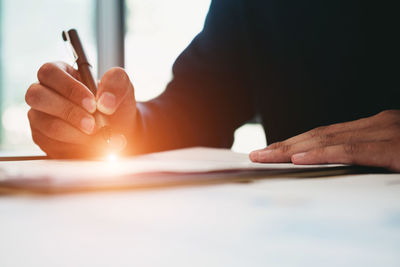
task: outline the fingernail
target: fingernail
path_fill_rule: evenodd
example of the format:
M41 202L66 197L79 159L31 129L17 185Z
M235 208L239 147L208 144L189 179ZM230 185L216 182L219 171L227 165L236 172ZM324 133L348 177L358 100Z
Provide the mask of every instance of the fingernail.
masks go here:
M95 125L95 120L93 118L89 117L84 117L81 121L81 128L85 133L90 134L93 132Z
M96 101L90 98L84 98L82 101L82 105L88 112L93 113L95 112L96 108Z
M303 159L305 157L306 153L307 152L301 152L303 153L298 153L293 155L292 157L292 161L299 161Z
M97 108L103 113L110 115L115 111L116 99L115 95L112 95L114 94L108 92L104 92L100 97L97 104Z

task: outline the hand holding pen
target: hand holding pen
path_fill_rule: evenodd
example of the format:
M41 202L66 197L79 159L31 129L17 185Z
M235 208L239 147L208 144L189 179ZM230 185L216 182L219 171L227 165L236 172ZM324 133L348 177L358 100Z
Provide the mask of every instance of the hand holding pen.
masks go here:
M95 95L97 94L97 87L92 71L92 67L88 60L86 56L78 34L75 29L72 29L67 32L63 31L62 34L63 40L69 42L73 51L73 52L80 76L81 79L84 85ZM112 129L108 122L108 118L101 113L102 112L95 111L94 115L97 126L98 124L99 130L104 140L108 144L110 144L112 132Z
M133 86L124 70L120 68L113 68L106 72L99 83L95 94L86 86L81 74L71 66L62 62L43 64L38 73L38 82L31 85L26 94L26 102L31 108L28 113L29 122L31 127L33 140L47 155L53 158L101 158L111 151L118 151L127 146L127 140L131 139L135 130L136 116L136 104L134 96ZM106 120L106 124L98 125L96 113L100 113ZM103 125L109 126L113 131L104 133ZM123 154L129 153L128 149L124 149Z

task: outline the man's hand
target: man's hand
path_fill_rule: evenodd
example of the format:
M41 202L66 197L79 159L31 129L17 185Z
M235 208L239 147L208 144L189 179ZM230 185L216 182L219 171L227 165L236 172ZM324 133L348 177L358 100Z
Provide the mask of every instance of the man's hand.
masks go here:
M115 147L126 145L126 139L130 138L133 133L136 115L136 106L133 87L126 73L121 68L113 68L104 75L98 86L97 96L93 95L87 87L81 83L78 71L64 63L46 63L38 71L38 83L31 84L26 94L26 102L31 108L28 113L33 139L36 144L52 158L70 158L99 156L106 150L107 146L101 136L97 132L98 128L93 114L97 110L107 115L113 131L111 141Z
M265 149L254 151L250 154L250 159L255 162L270 163L275 162L292 162L295 164L314 164L337 163L383 167L400 173L400 110L388 110L380 113L374 116L350 122L336 124L317 128L284 141L272 144Z

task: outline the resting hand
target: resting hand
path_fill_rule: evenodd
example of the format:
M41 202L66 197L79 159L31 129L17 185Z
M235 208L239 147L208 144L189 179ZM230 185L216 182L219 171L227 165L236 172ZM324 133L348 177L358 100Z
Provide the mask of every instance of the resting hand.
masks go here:
M97 133L98 127L95 122L93 113L97 110L107 115L114 134L111 138L115 146L124 146L132 133L135 121L136 111L133 87L126 74L121 68L113 68L104 75L98 86L97 96L93 95L87 87L80 82L79 72L65 63L46 63L38 71L38 83L31 84L26 94L26 102L31 108L28 113L33 139L36 144L51 157L59 158L97 157L108 148L101 136Z
M400 172L400 110L388 110L380 113L374 116L350 122L336 124L317 128L284 141L272 144L265 149L253 151L250 155L250 159L255 162L267 163L278 162L292 162L295 164L314 164L337 163L381 167Z

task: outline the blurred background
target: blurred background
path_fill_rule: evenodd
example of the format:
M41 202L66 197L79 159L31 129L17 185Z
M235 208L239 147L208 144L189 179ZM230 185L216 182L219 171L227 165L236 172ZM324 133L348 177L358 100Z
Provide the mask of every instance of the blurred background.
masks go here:
M25 93L30 84L37 81L36 72L43 63L51 61L65 61L72 64L73 60L68 48L61 38L62 30L73 28L78 29L89 59L93 63L95 72L100 77L108 67L119 65L124 65L134 84L136 97L140 101L145 101L158 96L165 88L172 76L171 68L176 58L202 28L211 0L43 0L0 0L0 142L1 151L22 151L37 152L41 151L32 142L28 120L26 115L28 108L24 100ZM261 148L266 145L264 131L259 124L248 124L236 130L233 150L240 152L248 152L256 148Z

